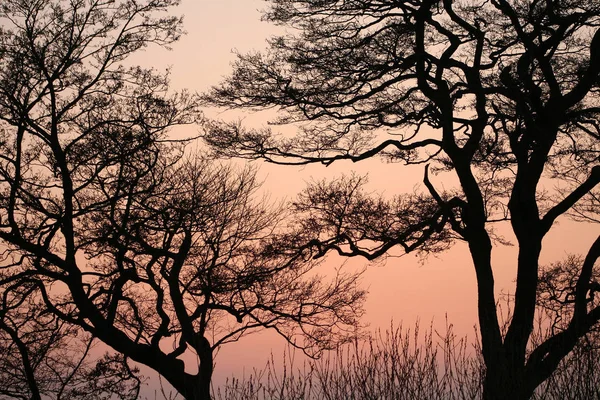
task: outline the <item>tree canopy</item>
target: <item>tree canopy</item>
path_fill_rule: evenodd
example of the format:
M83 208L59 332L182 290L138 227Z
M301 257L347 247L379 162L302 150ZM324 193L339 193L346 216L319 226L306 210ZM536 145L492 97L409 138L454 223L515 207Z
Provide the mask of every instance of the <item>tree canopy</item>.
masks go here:
M300 128L295 137L277 134L272 128L248 129L237 123L211 122L204 137L220 155L264 160L281 164L333 163L339 160L361 161L376 156L407 165L422 164L424 190L388 199L372 198L362 187L360 178L352 177L337 182L321 183L308 187L296 205L304 223L315 233L314 244L321 255L331 250L347 256L381 257L395 245L406 251L441 251L457 239L468 243L477 279L477 299L483 354L487 371L483 394L486 399L528 398L600 318L600 308L593 295L597 289L595 266L600 253L600 236L583 257L571 259L569 268L556 269L552 276L539 263L542 241L558 217L568 215L597 222L598 155L600 134L598 99L600 64L600 4L581 0L497 0L475 1L423 0L271 0L263 18L286 29L286 34L270 39L268 51L238 55L231 76L205 96L206 101L215 106L256 109L276 108L280 114L271 124L291 124ZM491 254L494 243L493 224L508 220L518 243L516 289L509 327L503 333L497 313ZM529 348L536 311L548 306L559 304L564 321L540 344ZM455 189L440 190L430 177L430 170L458 179ZM557 295L540 302L540 280L551 283Z
M129 56L149 45L168 47L182 35L181 19L168 15L177 0L86 0L64 1L8 0L0 4L0 236L2 251L0 270L0 337L2 346L7 333L10 356L0 361L0 374L19 364L29 388L20 388L33 399L54 395L54 386L44 384L47 371L34 358L50 359L64 337L101 340L114 354L95 370L79 369L102 378L88 383L108 385L109 390L119 390L119 378L131 372L128 362L142 363L162 375L180 394L189 399L209 399L215 349L259 328L273 328L292 344L312 355L356 335L365 292L358 287L359 274L339 273L328 281L315 274L311 247L290 246L301 233L285 229L285 208L256 197L257 183L253 169L232 167L185 148L192 139L176 139L170 131L177 126L198 124L202 119L198 95L169 89L169 73L128 65ZM33 340L44 341L48 332L50 352L40 352ZM185 353L197 355L196 366L185 365ZM72 370L65 359L65 375ZM49 331L36 326L47 322Z

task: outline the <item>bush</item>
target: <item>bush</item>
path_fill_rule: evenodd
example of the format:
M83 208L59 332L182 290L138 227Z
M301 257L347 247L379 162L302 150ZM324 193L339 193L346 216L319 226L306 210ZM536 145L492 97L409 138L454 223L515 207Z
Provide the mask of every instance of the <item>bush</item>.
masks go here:
M318 399L335 400L341 399L356 400L416 400L420 399L459 400L478 399L482 397L482 387L485 369L481 353L479 335L475 334L475 340L456 336L451 324L446 324L445 333L438 333L431 324L424 332L417 323L413 329L392 325L385 331L379 330L361 340L357 340L328 353L319 359L306 359L298 367L297 354L292 348L285 352L282 362L276 361L272 354L264 369L257 369L247 378L231 378L221 387L216 389L214 396L217 400L300 400ZM536 389L532 400L567 400L600 399L600 363L599 340L594 336L587 336L559 366L553 375Z

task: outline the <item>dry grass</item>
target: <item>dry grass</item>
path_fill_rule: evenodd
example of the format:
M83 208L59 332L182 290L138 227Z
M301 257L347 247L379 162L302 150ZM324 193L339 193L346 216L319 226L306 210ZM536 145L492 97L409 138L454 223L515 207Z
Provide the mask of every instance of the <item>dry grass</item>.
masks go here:
M418 324L409 330L401 326L392 326L384 331L377 331L367 339L353 342L327 354L317 360L308 360L298 363L292 350L286 353L282 362L271 357L264 369L255 371L249 377L242 380L234 378L228 380L225 385L215 390L214 396L215 400L340 400L416 400L420 399L443 400L463 400L480 399L482 391L482 382L485 371L478 340L470 341L465 337L457 337L449 324L443 334L436 332L432 326L424 330ZM588 338L560 365L555 374L537 389L533 400L583 400L600 399L600 349L595 345L599 342Z

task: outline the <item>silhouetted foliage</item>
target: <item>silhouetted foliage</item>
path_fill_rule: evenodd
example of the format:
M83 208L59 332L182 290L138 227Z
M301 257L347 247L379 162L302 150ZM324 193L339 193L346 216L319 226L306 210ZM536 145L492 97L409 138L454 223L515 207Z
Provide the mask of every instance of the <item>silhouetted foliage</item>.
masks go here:
M72 357L78 357L93 337L113 349L117 356L77 370L93 378L84 389L73 382L73 389L100 396L103 389L92 385L114 382L112 389L126 396L118 381L130 360L153 368L187 399L209 399L215 349L256 329L273 328L292 344L312 355L354 336L362 311L364 292L357 287L358 274L339 273L325 280L312 271L317 264L309 247L290 246L300 234L285 228L285 208L256 197L257 182L252 169L238 169L186 152L187 140L168 135L172 127L194 124L201 120L198 97L187 92L170 92L168 72L125 66L128 56L152 43L167 47L181 35L181 19L165 15L177 0L87 0L65 1L8 0L0 4L0 238L4 252L0 275L0 285L4 298L2 320L13 358L21 340L28 358L21 368L31 390L56 390L46 386L46 372L35 363L50 363L63 350L66 373L73 369L64 340L81 340ZM197 364L186 367L182 355L196 354ZM45 341L49 351L37 348ZM49 325L48 333L38 324ZM25 314L13 315L23 307Z
M550 376L578 342L600 320L600 308L592 299L597 286L591 273L600 254L600 238L590 247L589 252L555 280L556 285L570 284L559 300L564 323L534 349L527 351L534 324L540 277L548 278L554 272L545 273L539 263L542 241L559 216L569 214L578 219L598 221L599 143L600 3L586 0L507 0L473 1L425 0L271 0L264 19L287 28L285 35L271 39L269 51L238 56L232 75L205 97L208 102L218 106L260 109L275 107L281 112L273 124L293 124L302 128L292 139L268 129L249 130L236 123L212 122L205 136L219 154L286 164L331 163L341 160L359 161L378 156L395 163L424 165L424 191L385 201L369 196L356 178L310 186L296 205L312 232L320 255L332 250L347 256L381 257L395 245L406 251L439 251L460 239L468 244L476 273L482 352L487 371L483 395L485 399L526 399ZM518 244L516 290L511 320L504 334L498 321L491 256L495 239L493 223L509 220ZM453 189L442 192L430 178L429 168L458 185Z
M349 399L357 400L376 399L419 400L479 400L482 396L482 385L485 374L485 369L479 341L456 336L450 324L442 334L430 328L421 332L418 322L413 329L393 326L384 332L379 330L364 340L359 340L344 346L318 360L307 360L300 364L292 351L286 354L283 360L277 360L272 356L263 369L256 369L247 377L229 379L216 395L219 400L226 400ZM600 360L597 339L586 338L562 361L552 375L537 388L530 399L537 400L575 400L599 398L598 384L600 380Z

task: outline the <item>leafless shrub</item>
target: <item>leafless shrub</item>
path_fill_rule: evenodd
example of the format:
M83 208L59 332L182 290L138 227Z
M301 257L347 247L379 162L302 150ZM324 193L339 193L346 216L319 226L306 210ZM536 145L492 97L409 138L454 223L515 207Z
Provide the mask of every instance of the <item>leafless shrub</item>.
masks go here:
M360 400L405 400L427 399L454 400L481 399L485 367L482 359L479 338L476 333L475 340L455 335L451 324L447 324L445 332L437 332L432 325L423 331L418 323L412 329L392 324L389 329L377 331L364 340L359 340L328 353L318 360L306 359L299 367L293 349L285 353L282 364L271 356L264 369L255 369L248 377L228 379L223 386L215 390L215 400L289 400L320 399L335 400L339 399ZM532 400L557 400L600 399L600 348L598 338L587 336L559 366L553 375L536 389Z

